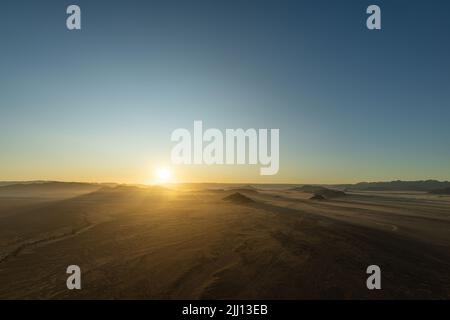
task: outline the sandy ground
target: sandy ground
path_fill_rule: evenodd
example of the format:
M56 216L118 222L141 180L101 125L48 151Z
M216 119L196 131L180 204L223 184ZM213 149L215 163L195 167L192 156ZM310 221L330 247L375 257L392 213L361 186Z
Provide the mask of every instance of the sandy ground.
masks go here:
M234 203L222 199L234 191L203 189L175 191L153 188L120 187L101 190L67 199L0 197L0 298L79 299L296 299L341 299L450 298L450 197L429 195L415 192L359 192L331 200L317 201L309 200L310 194L277 189L239 191L255 201L248 203ZM382 272L382 290L369 291L366 287L366 267L373 264L380 265ZM79 265L82 271L82 289L69 291L66 287L66 267L73 264Z

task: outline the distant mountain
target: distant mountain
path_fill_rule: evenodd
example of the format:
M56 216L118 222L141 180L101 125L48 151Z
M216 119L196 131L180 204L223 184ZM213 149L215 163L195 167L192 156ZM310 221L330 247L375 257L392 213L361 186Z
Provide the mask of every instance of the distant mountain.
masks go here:
M26 184L43 183L47 181L0 181L0 187L3 186L17 184Z
M33 182L29 183L23 183L11 184L0 186L0 197L7 197L52 198L64 198L76 196L98 190L104 186L100 184L96 184L72 182Z
M252 185L247 185L249 184L245 185L244 185L239 188L253 190L257 190L257 188Z
M313 185L302 185L304 186L295 187L290 189L290 190L295 191L305 192L310 193L314 193L320 191L326 190L327 188L321 186Z
M428 193L434 194L441 195L450 195L450 187L448 187L447 188L432 190Z
M327 199L332 198L345 196L346 194L345 192L337 190L329 189L323 189L325 190L318 191L313 194L320 196L321 196Z
M362 182L352 185L346 185L347 189L359 190L376 191L429 191L447 188L450 187L450 182L446 181L429 180L413 181L407 181L395 180L397 181L385 182Z

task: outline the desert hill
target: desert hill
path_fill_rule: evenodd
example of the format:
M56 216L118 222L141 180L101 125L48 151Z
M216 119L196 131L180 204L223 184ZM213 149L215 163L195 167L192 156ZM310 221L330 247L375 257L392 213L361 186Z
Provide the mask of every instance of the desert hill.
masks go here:
M241 204L250 203L254 202L255 201L246 196L238 192L237 192L223 198L223 200Z
M321 186L309 185L306 185L302 186L293 188L289 190L304 192L308 193L312 193L315 195L310 199L324 199L338 197L344 196L346 195L343 191L326 188Z

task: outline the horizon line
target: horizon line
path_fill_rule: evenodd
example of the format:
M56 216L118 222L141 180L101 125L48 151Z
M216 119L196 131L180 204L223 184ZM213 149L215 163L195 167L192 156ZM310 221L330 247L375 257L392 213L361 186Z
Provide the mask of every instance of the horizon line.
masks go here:
M52 182L69 183L99 184L135 185L147 186L158 185L172 185L195 184L234 184L261 185L352 185L362 183L378 183L401 182L427 182L425 181L449 182L449 180L445 180L435 179L427 178L429 179L407 180L396 179L390 180L362 180L357 182L349 183L322 183L288 182L285 183L281 182L272 182L274 183L266 182L215 182L188 182L190 181L182 182L154 183L125 182L103 181L87 181L65 180L47 180L43 179L23 180L0 180L0 183L48 183Z

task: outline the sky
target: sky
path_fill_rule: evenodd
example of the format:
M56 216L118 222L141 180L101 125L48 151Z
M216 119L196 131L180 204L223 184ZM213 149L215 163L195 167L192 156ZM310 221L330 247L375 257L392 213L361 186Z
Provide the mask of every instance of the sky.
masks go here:
M450 180L450 1L372 1L358 0L328 1L272 0L250 1L225 0L191 1L93 1L71 0L36 1L10 0L1 2L0 15L0 180L45 180L150 183L157 167L170 167L177 182L329 183L348 183L366 181L439 179ZM280 170L276 176L260 176L259 165L223 166L218 165L171 166L171 132L178 128L193 129L193 120L202 120L205 128L280 128ZM66 7L71 4L79 4L82 14L82 30L70 31L66 28ZM381 7L382 30L371 31L366 28L366 8L373 3Z

